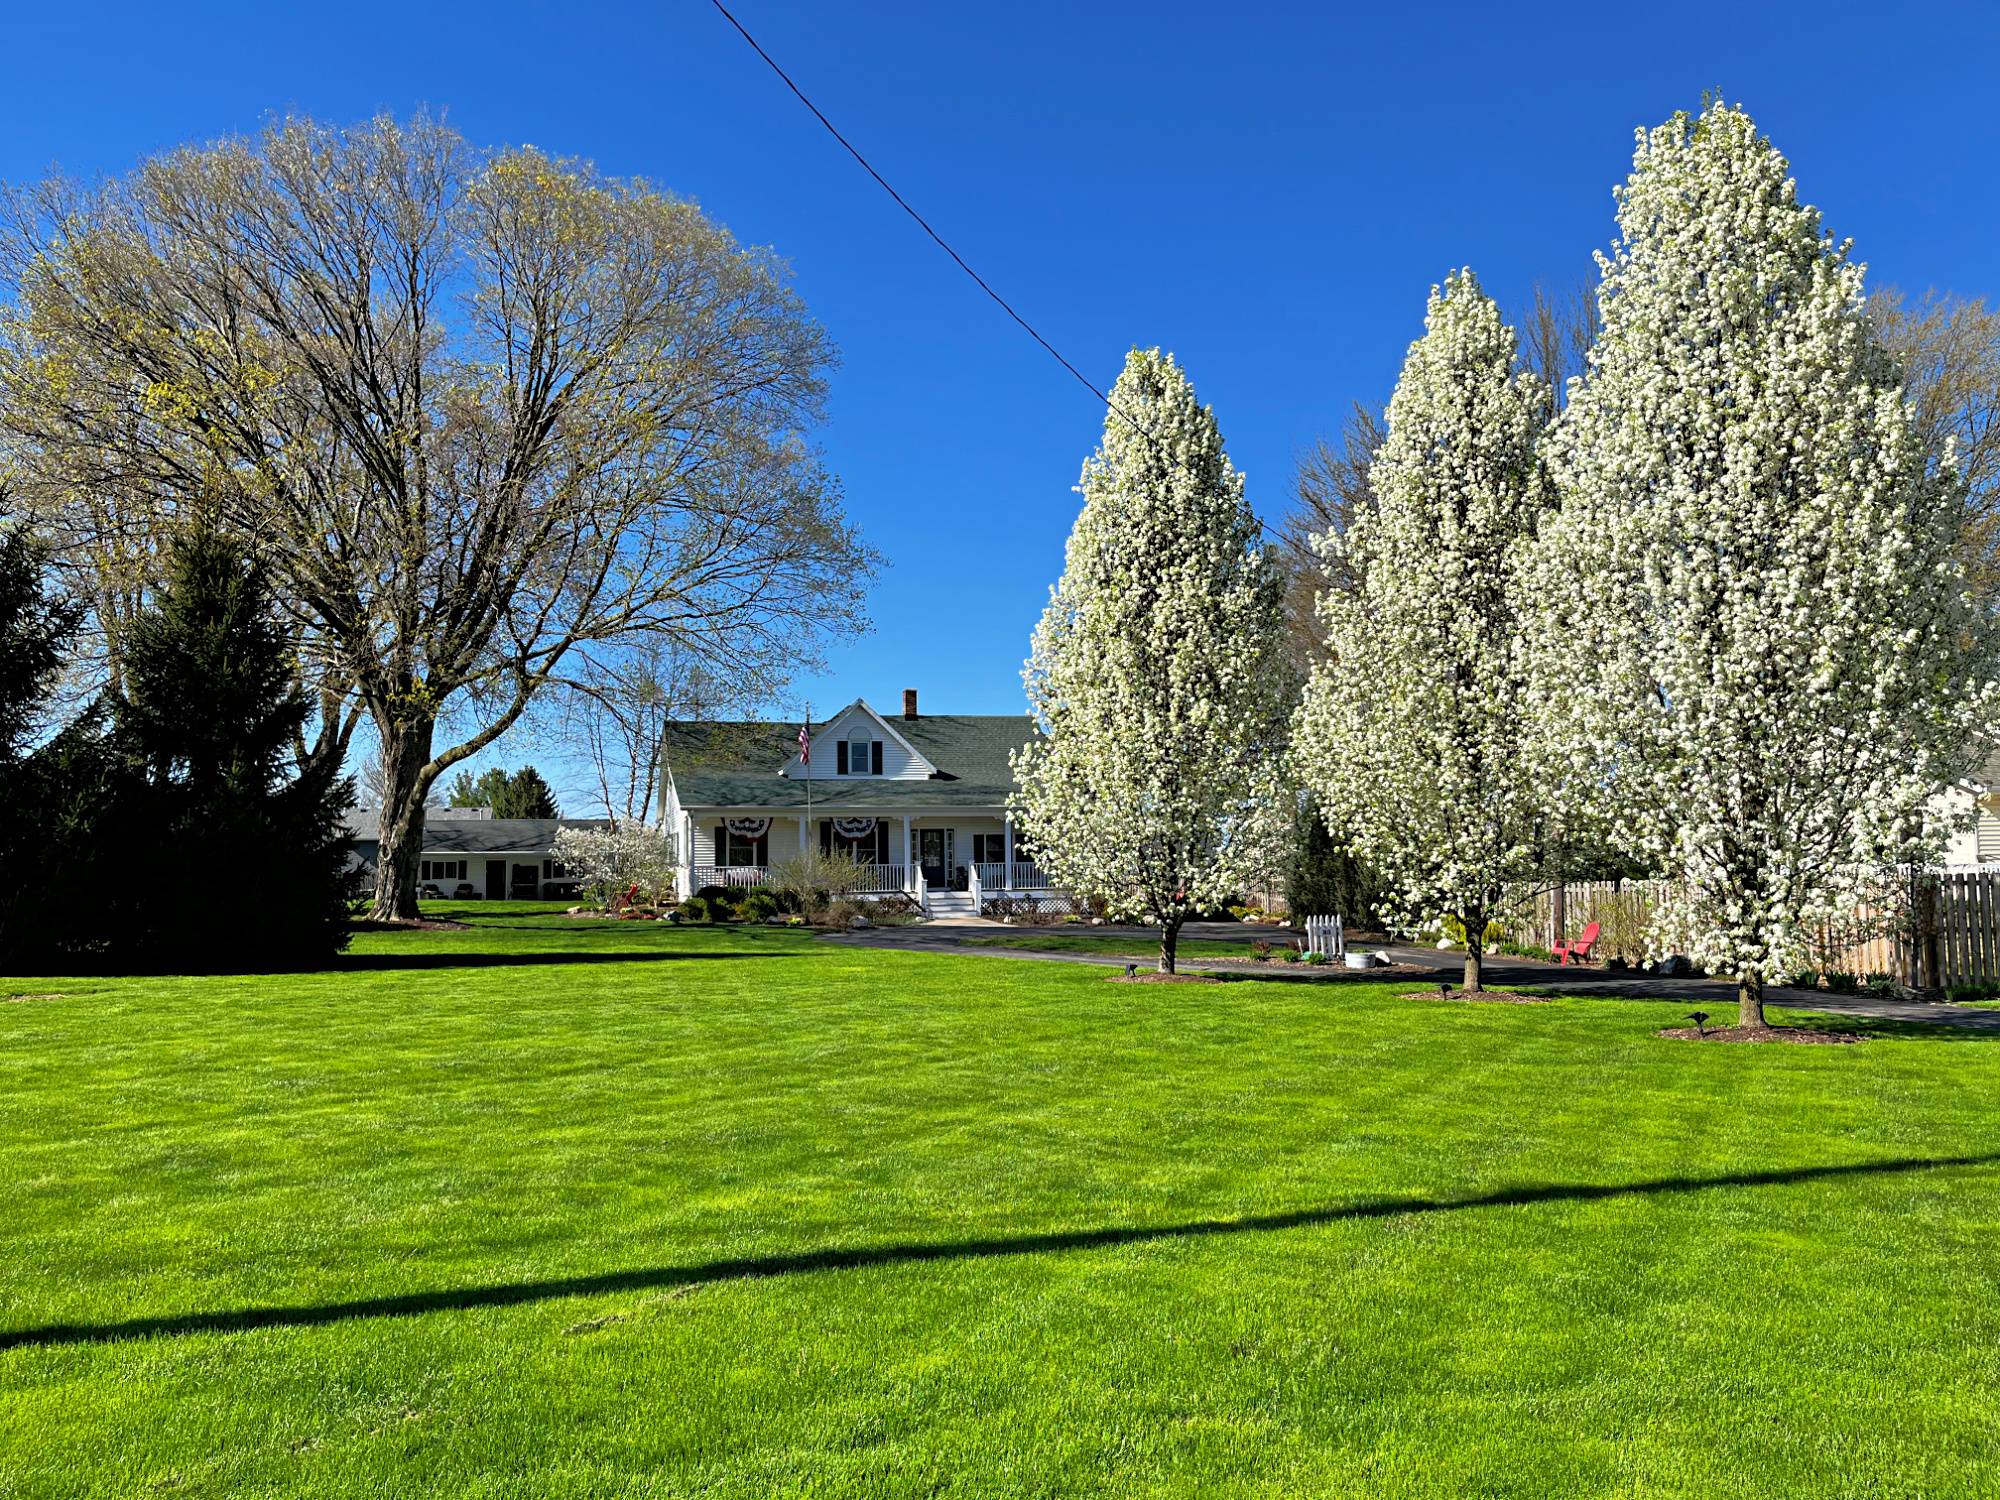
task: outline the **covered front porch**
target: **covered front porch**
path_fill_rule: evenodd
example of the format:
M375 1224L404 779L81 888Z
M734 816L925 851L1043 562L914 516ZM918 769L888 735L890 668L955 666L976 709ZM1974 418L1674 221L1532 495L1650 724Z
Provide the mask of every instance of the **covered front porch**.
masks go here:
M885 815L856 808L835 807L804 812L794 809L692 809L683 813L682 897L708 886L755 888L772 884L774 870L807 849L848 855L871 880L860 895L909 895L927 915L940 905L976 913L983 902L996 896L1051 895L1057 888L1029 850L1017 846L1012 820L1004 808Z

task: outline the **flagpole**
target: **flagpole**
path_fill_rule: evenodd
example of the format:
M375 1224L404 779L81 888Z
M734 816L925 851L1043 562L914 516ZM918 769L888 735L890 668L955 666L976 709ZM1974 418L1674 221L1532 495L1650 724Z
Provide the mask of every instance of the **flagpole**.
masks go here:
M808 818L806 847L801 850L801 859L809 857L816 842L816 831L813 825L813 779L810 765L811 721L810 700L805 704L805 725L803 733L805 743L802 752L802 767L807 785Z

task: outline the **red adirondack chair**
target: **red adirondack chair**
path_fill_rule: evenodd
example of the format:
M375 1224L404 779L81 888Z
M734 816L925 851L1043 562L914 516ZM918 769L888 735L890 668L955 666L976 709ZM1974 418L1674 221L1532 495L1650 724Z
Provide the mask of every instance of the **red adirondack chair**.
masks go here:
M1579 938L1572 940L1557 939L1552 946L1552 951L1560 965L1567 966L1573 958L1580 964L1588 960L1600 933L1600 924L1594 920L1586 926Z

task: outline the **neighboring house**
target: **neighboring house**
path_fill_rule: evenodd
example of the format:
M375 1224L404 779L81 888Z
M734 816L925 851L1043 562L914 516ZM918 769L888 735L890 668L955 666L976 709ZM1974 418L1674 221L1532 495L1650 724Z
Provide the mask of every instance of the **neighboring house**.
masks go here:
M1968 801L1975 816L1973 826L1955 835L1947 847L1945 863L1952 866L2000 864L2000 753L1995 753L1964 783L1943 795L1952 811L1966 811Z
M553 844L558 828L600 828L608 825L603 819L496 819L487 808L469 809L433 809L427 810L418 879L421 895L527 899L573 895L578 884L555 862ZM377 865L379 849L379 811L361 808L350 815L355 863L372 872Z
M670 725L665 738L661 819L682 853L681 895L712 885L752 887L768 883L771 869L808 848L848 854L869 870L873 893L907 893L930 915L978 912L983 901L1002 894L1056 900L1045 875L1017 840L1007 801L1017 786L1008 758L1038 733L1027 716L923 715L914 690L905 692L900 716L882 716L861 699L811 729L809 757L802 756L798 721L699 721Z

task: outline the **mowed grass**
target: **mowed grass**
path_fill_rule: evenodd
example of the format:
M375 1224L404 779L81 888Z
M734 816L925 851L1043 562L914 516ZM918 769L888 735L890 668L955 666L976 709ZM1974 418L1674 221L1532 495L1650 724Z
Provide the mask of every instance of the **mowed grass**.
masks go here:
M960 945L974 949L982 947L1107 956L1158 958L1159 941L1143 937L1057 934L1022 934L1009 936L960 938ZM1249 931L1242 941L1206 939L1182 939L1176 946L1177 958L1244 957L1250 957L1252 941L1262 939L1278 949L1290 949L1294 937L1284 929L1258 929Z
M1654 1038L1688 1006L1570 998L1528 1006L1408 1002L1387 986L1248 980L1217 985L1123 986L1093 967L856 949L784 932L579 923L526 908L467 906L474 931L363 936L343 971L299 976L1 981L0 1069L0 1496L1488 1495L1963 1496L2000 1493L2000 1042L1901 1036L1850 1047L1704 1047Z

